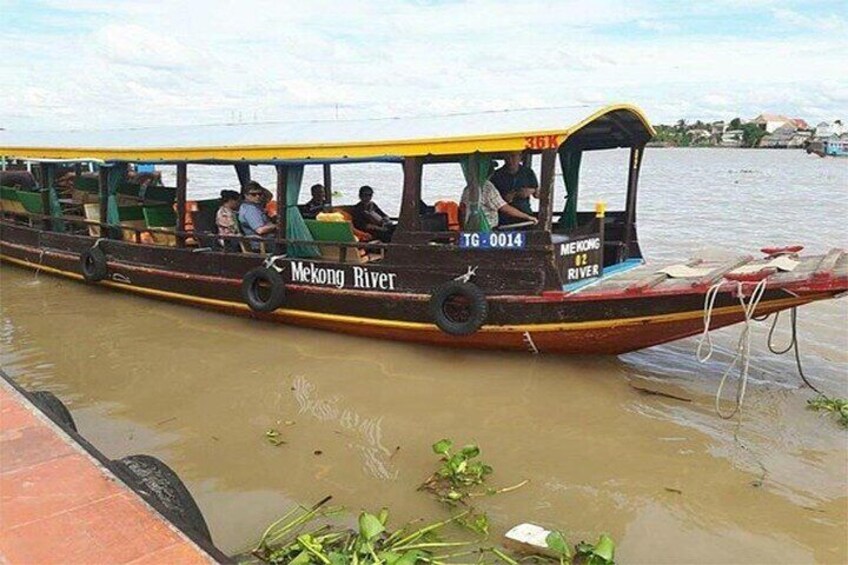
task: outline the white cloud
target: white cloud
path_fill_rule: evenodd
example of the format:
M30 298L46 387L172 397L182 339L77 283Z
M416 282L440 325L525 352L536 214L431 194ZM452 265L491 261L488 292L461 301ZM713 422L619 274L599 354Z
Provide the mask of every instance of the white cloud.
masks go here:
M845 25L824 14L819 19L766 0L739 8L732 2L678 6L670 18L663 2L596 1L454 2L432 4L370 0L355 2L207 2L180 0L164 3L51 0L41 3L30 28L7 27L0 39L0 126L28 129L221 122L233 119L264 120L424 114L627 100L643 106L655 121L744 116L769 111L830 120L848 105L848 81L844 73L845 34L821 34L822 25ZM722 25L698 25L698 18L771 11L775 19L806 34L790 37L760 29L757 34L722 34ZM684 34L691 25L698 33Z

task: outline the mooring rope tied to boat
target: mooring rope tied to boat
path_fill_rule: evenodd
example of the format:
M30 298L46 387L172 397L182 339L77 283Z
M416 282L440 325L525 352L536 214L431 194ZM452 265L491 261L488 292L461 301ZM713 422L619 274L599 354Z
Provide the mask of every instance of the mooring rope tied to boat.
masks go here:
M743 283L736 280L736 293L743 311L745 325L738 340L735 355L723 374L718 387L715 398L715 411L722 419L730 419L739 412L743 404L747 386L750 358L750 335L751 321L767 286L767 279L763 277L754 288L746 304ZM715 302L720 289L726 281L720 281L709 288L705 295L704 318L704 329L696 353L699 362L704 363L711 358L714 349L710 333L711 318ZM736 392L735 405L730 413L723 413L720 406L723 389L732 370L739 364L739 381ZM708 347L706 355L701 354L705 340Z
M286 257L286 254L282 254L280 255L270 255L266 258L264 262L264 266L266 269L273 268L279 273L283 272L283 267L278 266L275 262Z
M36 282L37 280L43 263L43 259L46 252L46 248L42 248L39 253L39 259L38 264L35 271L34 278Z
M127 276L121 273L112 273L111 278L113 281L125 284L132 284L131 279Z
M797 335L797 307L792 307L790 311L790 340L787 346L782 349L778 349L774 346L773 339L774 333L778 323L780 312L775 312L773 321L768 334L767 341L767 346L770 352L779 355L783 355L794 349L794 356L798 372L801 379L807 386L819 395L824 394L821 390L812 384L803 371L799 348L799 341Z
M525 343L528 347L531 353L535 355L540 353L534 342L531 335L527 330L523 334L523 339Z
M468 283L471 279L475 277L478 266L473 266L475 267L467 266L467 272L454 278L453 280L465 283Z

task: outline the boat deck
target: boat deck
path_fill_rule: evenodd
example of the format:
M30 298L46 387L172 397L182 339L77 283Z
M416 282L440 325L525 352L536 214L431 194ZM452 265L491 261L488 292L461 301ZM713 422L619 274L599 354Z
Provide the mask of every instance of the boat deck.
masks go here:
M0 378L0 526L0 564L33 563L216 563L215 559L159 514L68 434L45 415L4 379Z
M767 287L806 291L827 290L833 281L848 279L848 252L835 248L823 255L811 255L785 256L797 262L792 270L785 271L776 266L783 260L764 257L756 259L751 255L719 260L695 257L686 262L663 267L655 264L642 264L605 274L601 279L568 288L561 292L546 292L547 296L559 295L568 300L588 300L694 293L703 293L716 283L724 282L723 291L736 289L735 279L740 279L746 286L755 284L767 274ZM664 272L671 272L672 276Z

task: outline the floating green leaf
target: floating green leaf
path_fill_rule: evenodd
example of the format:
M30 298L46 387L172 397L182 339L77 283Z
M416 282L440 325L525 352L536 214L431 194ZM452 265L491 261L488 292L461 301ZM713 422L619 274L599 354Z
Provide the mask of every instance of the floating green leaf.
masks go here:
M473 444L470 444L465 446L461 449L461 453L467 458L473 458L479 456L480 450L478 446Z
M556 531L551 531L546 537L546 546L560 557L570 561L571 555L571 551L563 533Z
M432 448L435 453L438 454L447 456L453 444L450 439L443 439L433 444Z
M365 512L361 512L359 519L359 524L360 534L363 539L370 541L374 540L379 534L385 531L385 527L377 517L372 514Z

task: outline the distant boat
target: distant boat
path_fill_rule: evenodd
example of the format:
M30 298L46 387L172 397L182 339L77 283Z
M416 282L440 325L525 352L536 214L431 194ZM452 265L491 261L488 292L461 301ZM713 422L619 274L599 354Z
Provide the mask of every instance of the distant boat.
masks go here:
M812 141L807 147L806 150L808 154L815 154L821 157L848 157L848 139L834 138L819 140Z

